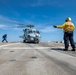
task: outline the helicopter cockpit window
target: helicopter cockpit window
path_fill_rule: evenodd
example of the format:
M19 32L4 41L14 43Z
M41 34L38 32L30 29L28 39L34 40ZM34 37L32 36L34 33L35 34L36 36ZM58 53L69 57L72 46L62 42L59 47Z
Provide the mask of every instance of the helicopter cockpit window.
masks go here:
M33 33L36 33L36 31L33 31Z
M41 33L39 31L35 31L39 34Z
M28 31L28 33L32 33L32 31Z
M29 29L25 29L25 33L27 30Z

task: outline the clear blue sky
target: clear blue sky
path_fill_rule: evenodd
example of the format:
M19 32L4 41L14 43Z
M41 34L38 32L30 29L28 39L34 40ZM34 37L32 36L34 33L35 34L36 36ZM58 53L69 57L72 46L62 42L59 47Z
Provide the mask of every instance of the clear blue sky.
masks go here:
M75 25L76 27L76 0L0 0L0 21L6 21L13 22L22 23L27 25L28 24L34 24L37 29L40 30L41 34L41 41L62 41L63 39L63 30L61 29L57 29L53 28L53 25L60 25L64 23L66 18L69 17L73 18L72 19L72 21ZM8 23L0 22L0 42L2 39L2 35L4 34L8 34L8 41L18 41L23 39L19 38L20 35L23 35L23 31L24 27L23 29L11 28L11 26L16 26L16 24ZM74 35L74 39L76 42L76 31L75 29Z

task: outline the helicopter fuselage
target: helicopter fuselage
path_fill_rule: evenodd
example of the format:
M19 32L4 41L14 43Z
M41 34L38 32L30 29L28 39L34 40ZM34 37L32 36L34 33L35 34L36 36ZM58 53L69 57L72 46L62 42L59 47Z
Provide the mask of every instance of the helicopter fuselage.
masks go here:
M30 28L28 29L22 30L24 31L23 40L24 38L23 42L30 42L39 43L40 41L40 32L39 31L35 29Z

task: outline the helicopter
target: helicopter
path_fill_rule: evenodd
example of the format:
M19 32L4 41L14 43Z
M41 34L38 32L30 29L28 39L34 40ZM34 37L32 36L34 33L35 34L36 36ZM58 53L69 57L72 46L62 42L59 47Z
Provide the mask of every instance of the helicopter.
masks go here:
M24 35L19 37L23 38L23 42L25 43L29 42L38 43L40 42L40 38L41 38L40 33L36 28L35 30L34 25L30 25L32 24L28 25L27 25L25 29L23 29Z
M11 27L14 28L26 28L24 29L23 30L23 36L18 36L24 40L21 42L25 43L29 43L27 42L32 43L39 43L40 41L41 36L39 31L33 27L35 26L31 24L29 24L27 25L14 22L5 21L1 21L0 19L0 23L1 22L9 23L16 24L16 27Z

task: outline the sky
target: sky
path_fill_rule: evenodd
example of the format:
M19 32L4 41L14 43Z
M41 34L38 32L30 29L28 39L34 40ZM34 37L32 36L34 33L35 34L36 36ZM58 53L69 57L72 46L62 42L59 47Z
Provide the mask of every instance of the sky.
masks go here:
M59 29L53 28L53 25L61 25L66 21L64 20L68 17L71 17L72 21L75 25L76 27L76 0L0 0L0 43L2 40L2 35L6 34L8 35L7 38L8 36L7 40L10 41L20 41L24 40L18 37L23 35L23 29L26 29L24 28L12 28L17 26L17 24L25 24L25 25L29 24L33 24L38 31L39 29L41 36L41 41L63 41L63 36L64 34L62 29ZM74 39L76 43L76 30L75 28L74 35Z

